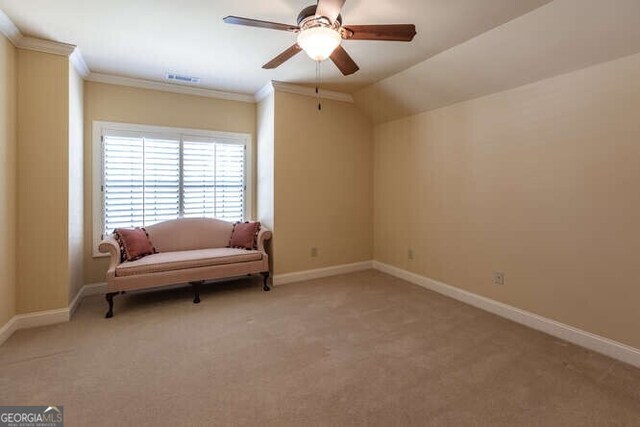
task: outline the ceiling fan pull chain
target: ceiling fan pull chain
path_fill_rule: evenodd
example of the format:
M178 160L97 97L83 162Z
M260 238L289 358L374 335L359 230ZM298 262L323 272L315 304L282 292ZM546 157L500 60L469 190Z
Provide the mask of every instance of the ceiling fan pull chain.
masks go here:
M321 75L320 74L320 66L321 62L320 61L316 61L316 89L315 87L317 101L318 103L318 111L320 112L322 109L321 101L320 98L319 87Z

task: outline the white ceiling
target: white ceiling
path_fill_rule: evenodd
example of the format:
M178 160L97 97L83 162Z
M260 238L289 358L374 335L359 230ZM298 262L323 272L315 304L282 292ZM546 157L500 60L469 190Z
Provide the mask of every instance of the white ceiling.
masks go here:
M275 70L263 70L261 66L296 41L292 33L223 24L222 18L228 14L293 24L299 11L314 0L247 0L225 1L182 0L0 0L0 7L24 34L78 45L90 69L94 72L162 81L167 71L201 77L200 87L242 93L254 93L270 80L304 84L314 83L315 65L306 55L300 54ZM551 0L347 0L343 13L345 24L416 23L418 34L412 43L347 41L345 46L362 70L352 76L343 77L330 62L324 63L322 69L324 88L352 92L392 75L545 4Z
M356 103L377 122L381 122L414 114L515 87L640 52L640 0L556 0L499 27L491 30L364 89L355 94Z

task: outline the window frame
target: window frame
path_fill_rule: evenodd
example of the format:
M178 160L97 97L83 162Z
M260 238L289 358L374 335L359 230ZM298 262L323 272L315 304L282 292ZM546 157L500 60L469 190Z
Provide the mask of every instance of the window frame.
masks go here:
M243 214L243 220L250 220L253 210L253 169L252 134L231 132L215 131L202 129L182 128L126 123L121 122L93 121L92 140L93 173L92 180L92 217L93 222L92 227L93 240L92 251L92 256L96 258L109 256L98 251L98 245L102 241L104 233L104 202L103 198L104 168L103 160L104 156L103 137L107 133L124 135L128 134L139 136L140 132L148 136L167 138L177 138L182 140L186 137L208 140L218 138L224 138L226 142L245 146L244 171L244 186L245 196Z

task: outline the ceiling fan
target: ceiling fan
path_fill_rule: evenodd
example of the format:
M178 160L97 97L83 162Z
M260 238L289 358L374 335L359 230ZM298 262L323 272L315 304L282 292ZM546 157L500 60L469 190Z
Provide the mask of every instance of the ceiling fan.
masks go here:
M297 19L298 26L232 16L224 17L224 23L287 31L297 34L297 42L262 67L266 69L272 69L279 66L303 50L314 60L319 62L330 58L341 72L345 75L353 74L359 70L358 66L341 45L342 40L412 41L416 34L415 25L411 24L371 25L342 25L341 10L346 0L319 0L316 5L308 6L301 11Z

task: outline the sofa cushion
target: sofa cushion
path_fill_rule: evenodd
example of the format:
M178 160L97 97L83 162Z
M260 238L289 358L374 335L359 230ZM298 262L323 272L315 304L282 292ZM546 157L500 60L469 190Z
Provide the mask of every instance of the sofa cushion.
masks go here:
M182 251L197 249L222 248L227 247L233 228L234 223L211 218L179 218L181 219L170 220L147 226L146 229L149 235L150 239L157 251L161 253L165 252Z
M229 248L214 248L210 249L205 249L159 253L147 256L135 261L128 261L121 264L116 268L116 276L131 276L141 274L155 273L185 269L222 265L241 262L258 261L262 259L262 252L253 250L249 251L241 249Z
M135 227L137 228L131 229L119 228L114 231L114 235L120 246L121 251L121 261L134 261L146 256L157 252L151 243L149 237L145 228Z
M257 238L260 228L260 221L251 222L247 221L248 222L235 222L228 247L246 249L257 249Z

